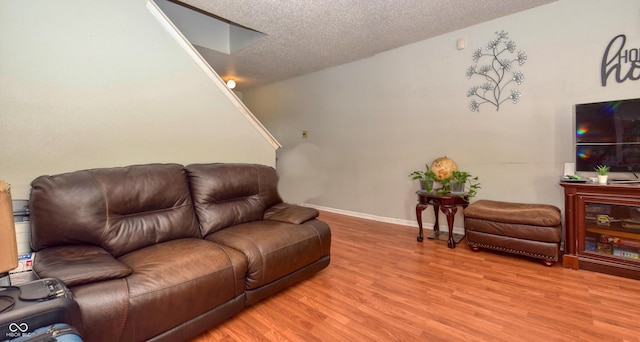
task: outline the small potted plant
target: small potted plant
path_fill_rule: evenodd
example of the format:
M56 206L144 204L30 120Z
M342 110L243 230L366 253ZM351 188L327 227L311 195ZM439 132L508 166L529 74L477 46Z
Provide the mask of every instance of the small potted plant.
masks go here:
M454 170L450 178L440 181L443 186L438 191L439 194L457 194L461 196L465 196L468 198L472 198L477 194L477 190L482 187L478 181L478 176L474 177L469 173L464 171ZM468 191L465 191L468 183Z
M430 169L428 164L425 164L425 171L415 171L408 175L413 180L419 180L420 184L421 190L424 190L428 192L433 192L433 182L437 179L435 174Z
M452 175L449 183L450 185L450 189L451 193L455 193L457 194L464 193L465 191L466 184L468 180L471 176L468 172L456 170L452 172Z
M608 172L610 168L609 166L603 165L599 165L594 168L598 174L597 176L599 185L600 184L607 184L608 176Z

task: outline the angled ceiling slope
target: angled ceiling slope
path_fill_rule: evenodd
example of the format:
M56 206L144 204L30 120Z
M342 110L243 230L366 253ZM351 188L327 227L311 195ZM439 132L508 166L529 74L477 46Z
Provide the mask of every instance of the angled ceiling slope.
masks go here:
M156 3L182 33L194 46L227 54L231 54L245 47L266 36L265 34L236 24L189 6L168 0L155 0Z
M464 0L376 0L290 1L238 0L171 0L173 6L178 2L198 11L202 15L219 19L265 35L249 43L233 46L227 42L229 52L211 47L207 43L194 40L193 44L216 72L224 79L235 78L238 84L236 90L242 91L372 56L378 53L447 33L480 23L550 3L557 0L487 0L471 2ZM188 29L176 24L186 36ZM188 20L186 24L195 24L199 22Z

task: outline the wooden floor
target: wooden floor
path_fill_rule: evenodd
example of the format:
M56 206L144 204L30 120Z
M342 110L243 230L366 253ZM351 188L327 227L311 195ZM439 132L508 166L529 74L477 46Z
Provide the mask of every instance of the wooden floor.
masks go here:
M532 259L486 251L471 252L464 240L454 249L448 249L444 241L425 240L422 244L416 241L417 229L323 212L320 217L332 227L331 264L317 275L244 310L233 318L197 338L194 342L234 341L551 341L640 341L640 281L581 270L564 269L559 263L548 268Z

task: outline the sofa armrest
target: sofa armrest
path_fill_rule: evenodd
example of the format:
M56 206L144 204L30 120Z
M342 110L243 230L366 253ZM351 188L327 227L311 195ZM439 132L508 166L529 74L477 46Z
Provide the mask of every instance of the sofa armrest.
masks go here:
M267 209L263 215L263 219L295 224L300 224L306 221L317 218L319 216L319 212L317 209L284 203L279 203Z
M62 280L68 287L94 282L125 277L133 272L128 266L116 259L105 250L97 246L90 246L74 245L72 246L60 246L47 248L37 251L35 261L33 267L34 272L41 278L56 278Z

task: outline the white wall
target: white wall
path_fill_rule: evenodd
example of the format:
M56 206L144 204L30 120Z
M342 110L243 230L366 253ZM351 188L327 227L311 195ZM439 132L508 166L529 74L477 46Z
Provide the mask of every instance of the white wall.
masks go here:
M600 86L600 65L603 52L611 39L621 33L627 34L627 49L640 48L640 3L636 0L562 0L554 3L379 54L370 58L245 92L243 101L285 147L278 154L278 172L287 173L287 168L301 168L299 164L281 164L282 159L291 159L292 150L296 160L316 165L306 168L323 176L302 182L298 188L301 196L292 196L314 205L389 220L415 224L416 184L406 176L440 156L447 156L455 160L461 169L479 177L482 185L477 198L534 203L548 203L563 207L562 189L558 184L565 163L574 161L573 104L640 97L640 81L611 82L605 87ZM526 64L517 68L525 74L525 82L517 88L523 93L519 104L504 103L499 111L484 104L479 113L468 110L467 89L480 81L466 78L465 72L473 63L472 52L496 37L494 31L508 31L510 38L529 56ZM456 47L457 38L466 38L467 49L458 51ZM429 209L423 220L433 222L433 213ZM309 130L309 139L302 139L301 130ZM302 198L303 193L315 194L313 198ZM456 219L456 226L462 227L462 219ZM302 171L294 170L292 174L303 175Z
M220 91L145 7L146 0L75 1L71 0L45 1L2 1L0 7L0 176L12 184L12 198L27 198L30 181L37 176L97 167L121 166L153 162L173 162L185 164L196 162L252 162L275 166L275 148L244 118L223 91Z

